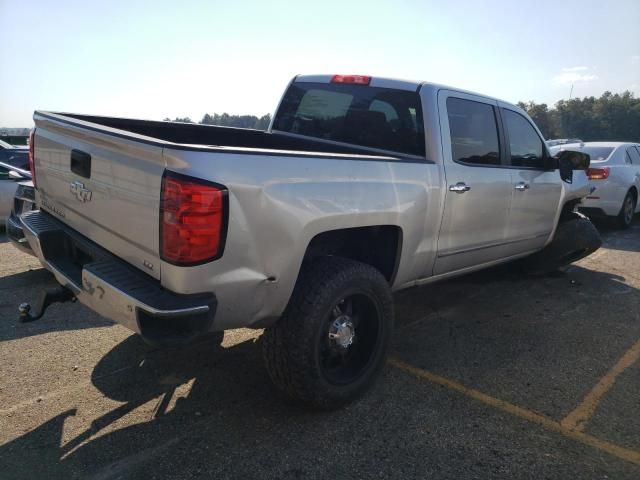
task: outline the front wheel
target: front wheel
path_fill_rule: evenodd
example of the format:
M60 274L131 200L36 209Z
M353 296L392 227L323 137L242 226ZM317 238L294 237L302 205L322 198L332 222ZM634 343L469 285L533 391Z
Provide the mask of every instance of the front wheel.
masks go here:
M369 265L339 257L323 257L304 266L284 314L274 326L266 329L262 339L264 360L269 374L276 387L290 398L320 409L337 408L358 398L374 383L383 366L394 323L393 302L388 283L381 273Z

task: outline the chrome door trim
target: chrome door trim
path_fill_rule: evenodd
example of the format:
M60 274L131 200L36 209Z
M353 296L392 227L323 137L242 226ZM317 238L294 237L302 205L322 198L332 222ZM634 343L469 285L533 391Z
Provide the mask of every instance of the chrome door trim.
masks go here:
M466 253L490 248L504 246L512 244L535 239L543 237L548 237L551 232L546 232L546 233L534 235L532 236L522 237L508 241L491 243L471 248L452 251L444 252L438 254L438 258L448 257L454 255Z

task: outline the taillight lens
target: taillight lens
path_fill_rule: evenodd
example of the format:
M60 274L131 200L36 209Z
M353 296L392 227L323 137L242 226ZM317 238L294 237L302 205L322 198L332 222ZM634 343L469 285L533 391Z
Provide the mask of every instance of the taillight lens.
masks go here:
M587 168L587 174L588 178L592 180L597 180L606 179L609 177L610 169L609 167L602 167L598 168Z
M29 161L29 165L30 171L32 175L32 181L35 188L37 188L34 156L35 154L35 129L31 129L29 136L29 155L28 157Z
M161 258L170 263L183 266L199 264L219 258L222 254L226 232L227 210L227 190L222 186L183 175L166 171L162 179L160 213L160 244Z
M332 78L331 83L353 84L360 85L369 85L371 78L370 76L358 75L334 75Z

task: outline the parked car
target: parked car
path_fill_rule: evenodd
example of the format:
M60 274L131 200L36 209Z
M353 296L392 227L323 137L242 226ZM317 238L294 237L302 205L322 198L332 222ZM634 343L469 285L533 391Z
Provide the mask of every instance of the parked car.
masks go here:
M555 139L547 140L546 143L548 147L551 147L559 145L578 143L582 143L582 139L573 138L569 138L571 139Z
M24 170L5 163L0 162L0 226L4 226L5 222L8 218L12 209L15 193L19 182L31 179L31 175L29 171Z
M29 245L62 286L45 295L38 313L23 304L19 311L24 322L39 317L47 303L75 298L91 309L135 331L154 344L180 344L208 332L244 327L265 329L262 344L267 371L277 387L288 396L319 408L334 408L358 397L372 384L382 368L394 322L392 291L440 280L527 256L534 268L551 270L590 254L600 246L600 237L588 219L573 210L590 190L584 171L590 159L582 153L565 151L556 159L549 154L539 130L523 110L501 100L428 83L349 75L297 76L287 88L268 131L45 112L35 112L33 169L40 210L20 216Z
M0 163L7 164L24 170L28 170L28 146L15 146L0 140Z
M598 217L614 217L620 228L627 228L631 225L635 213L639 211L638 192L640 192L640 144L619 142L588 142L579 144L568 144L552 148L551 152L558 152L564 149L586 152L591 158L591 166L586 173L596 189L593 193L586 197L580 206L580 210L589 216Z
M23 231L19 216L25 213L36 209L35 196L35 191L32 180L27 180L18 183L14 197L12 209L9 217L6 222L6 230L7 236L13 245L20 250L31 255L35 255L28 243Z

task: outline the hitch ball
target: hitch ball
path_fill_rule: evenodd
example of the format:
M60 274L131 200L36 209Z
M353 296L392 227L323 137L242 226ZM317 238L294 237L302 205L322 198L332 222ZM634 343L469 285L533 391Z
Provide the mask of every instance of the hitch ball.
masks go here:
M28 303L21 303L18 308L19 310L20 318L22 321L23 317L28 317L30 313L31 309L31 305Z
M18 308L19 312L19 320L23 323L34 321L42 317L49 306L54 303L60 303L68 301L74 301L76 296L68 289L62 286L58 286L58 287L44 291L41 295L38 302L38 310L35 314L31 314L32 306L28 303L21 303Z

